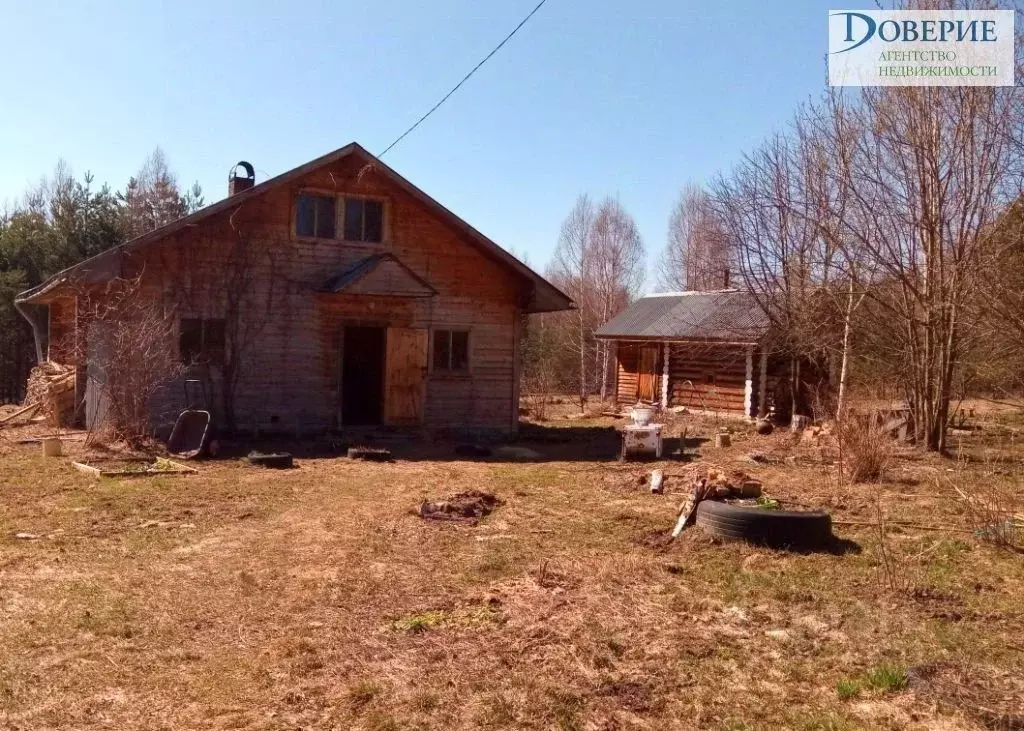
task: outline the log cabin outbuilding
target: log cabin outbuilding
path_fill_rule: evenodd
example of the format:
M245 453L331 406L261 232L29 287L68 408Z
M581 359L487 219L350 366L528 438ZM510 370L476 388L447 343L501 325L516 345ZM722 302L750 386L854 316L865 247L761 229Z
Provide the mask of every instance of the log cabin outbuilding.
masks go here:
M16 305L34 327L38 359L76 365L76 400L84 404L87 426L104 419L103 377L110 339L109 324L92 317L115 281L135 280L138 296L160 304L161 313L174 320L174 343L188 378L200 378L208 386L214 417L238 427L322 429L377 424L509 433L517 430L522 320L525 314L569 309L573 304L565 294L356 143L351 144L257 185L251 164L239 163L230 177L227 198L74 266L16 297ZM164 387L149 408L154 426L167 425L184 406L180 383Z
M746 292L734 289L715 291L691 291L655 294L639 299L597 330L596 338L613 342L615 349L615 395L617 403L629 405L639 402L663 406L730 413L751 418L768 414L779 374L770 359L768 346L769 322L756 300Z

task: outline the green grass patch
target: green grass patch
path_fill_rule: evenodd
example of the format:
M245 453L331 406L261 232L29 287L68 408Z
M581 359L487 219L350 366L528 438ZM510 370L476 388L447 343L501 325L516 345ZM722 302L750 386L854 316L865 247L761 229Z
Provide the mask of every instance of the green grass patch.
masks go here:
M440 611L429 611L421 613L412 614L394 621L392 625L394 629L405 632L412 633L420 633L444 624L448 617L447 613Z
M840 700L849 700L859 695L864 686L860 679L847 679L838 682L836 686L837 694Z
M888 663L871 669L866 674L865 678L867 686L872 690L878 692L897 692L906 688L908 680L907 671L903 668Z
M891 664L884 664L872 668L857 677L841 680L836 686L836 691L840 700L849 700L858 696L863 692L869 691L881 694L901 691L906 688L908 680L907 673L904 668Z

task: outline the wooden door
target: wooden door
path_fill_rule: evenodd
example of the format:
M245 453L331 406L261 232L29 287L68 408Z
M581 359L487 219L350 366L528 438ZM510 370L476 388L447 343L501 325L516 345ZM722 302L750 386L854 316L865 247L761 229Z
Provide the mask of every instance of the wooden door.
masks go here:
M657 371L659 348L655 346L651 347L645 346L640 349L640 357L638 377L638 397L639 401L653 402L659 400L658 387L658 371Z
M425 399L425 390L428 359L428 330L412 328L388 328L385 365L385 422L393 424L416 424L422 422Z
M105 421L109 407L109 398L107 392L106 366L110 357L111 345L114 336L113 323L97 321L89 325L87 333L85 412L86 427L90 429L99 428Z

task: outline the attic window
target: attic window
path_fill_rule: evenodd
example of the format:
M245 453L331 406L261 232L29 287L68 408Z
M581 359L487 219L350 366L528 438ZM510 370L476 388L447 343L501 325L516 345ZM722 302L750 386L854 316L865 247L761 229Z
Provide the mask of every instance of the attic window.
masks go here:
M301 193L296 197L295 208L295 231L297 236L324 239L334 239L336 235L336 199L331 196L316 195Z
M384 219L384 206L382 201L368 198L345 197L344 202L344 240L351 241L379 243L383 240Z

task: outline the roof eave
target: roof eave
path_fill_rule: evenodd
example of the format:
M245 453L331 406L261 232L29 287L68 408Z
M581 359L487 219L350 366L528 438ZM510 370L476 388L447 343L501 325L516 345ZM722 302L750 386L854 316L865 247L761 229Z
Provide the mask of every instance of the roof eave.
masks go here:
M635 334L618 334L594 333L594 339L620 341L636 341L640 342L649 341L728 345L758 345L762 343L767 333L762 333L756 339L734 338L696 337Z

